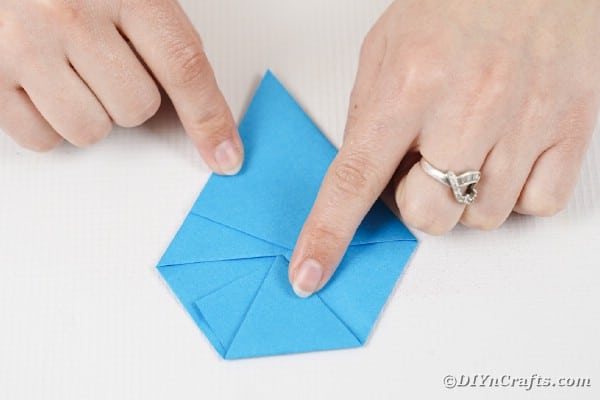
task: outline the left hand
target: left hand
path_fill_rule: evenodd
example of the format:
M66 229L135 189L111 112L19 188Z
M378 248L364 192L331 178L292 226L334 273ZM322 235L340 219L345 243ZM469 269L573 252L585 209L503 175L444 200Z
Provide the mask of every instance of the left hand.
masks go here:
M219 88L199 35L177 0L0 0L0 128L23 147L38 151L52 150L64 139L77 146L90 146L108 135L114 124L126 127L139 126L156 113L161 102L161 96L157 83L161 85L171 100L186 131L211 169L219 174L234 175L240 170L243 160L243 148L232 114Z
M600 93L600 3L596 0L505 0L497 2L465 0L396 0L368 34L362 48L358 72L352 96L343 145L328 171L315 204L298 240L290 265L289 278L299 296L307 296L322 288L335 271L361 221L389 182L399 212L406 223L431 234L444 234L460 222L470 227L492 230L501 225L513 210L525 214L543 216L555 214L566 205L576 182L582 161L597 119ZM410 156L419 153L434 166L444 171L481 170L478 199L470 206L457 203L449 188L427 175Z

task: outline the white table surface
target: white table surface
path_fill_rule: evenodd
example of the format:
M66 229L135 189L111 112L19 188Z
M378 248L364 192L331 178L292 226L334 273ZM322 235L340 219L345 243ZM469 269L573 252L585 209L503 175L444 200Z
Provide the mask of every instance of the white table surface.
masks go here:
M115 131L105 142L84 151L65 145L48 154L36 154L17 148L9 139L0 134L0 399L23 399L374 398L478 398L600 398L600 229L600 137L596 134L573 199L566 211L550 219L513 217L500 229L489 234L460 228L441 238L416 233L422 241L380 318L366 348L236 361L222 361L176 300L154 267L209 176L168 106L156 118L141 128ZM341 142L348 97L354 76L361 39L389 2L385 0L309 0L301 1L261 0L188 0L183 4L203 36L221 86L237 119L241 116L265 69L271 68L336 145ZM591 378L591 389L461 388L445 389L442 380L447 375L476 374Z

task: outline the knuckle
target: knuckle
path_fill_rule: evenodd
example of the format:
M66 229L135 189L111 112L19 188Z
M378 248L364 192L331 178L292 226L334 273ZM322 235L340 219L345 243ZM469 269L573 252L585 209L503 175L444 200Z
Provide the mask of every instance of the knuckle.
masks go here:
M361 167L360 162L356 161L344 161L335 167L335 173L336 181L335 179L336 188L341 192L355 196L361 195L367 184L367 180L364 171Z
M317 223L311 228L309 236L309 240L313 245L318 247L329 253L331 249L333 249L340 243L347 241L348 235L340 230L331 227L322 223Z
M521 202L521 208L528 214L541 217L545 217L554 216L566 208L568 201L567 197L563 195L554 194L535 189L526 192L524 197Z
M479 97L485 96L486 98L495 99L499 99L506 95L510 88L510 82L509 73L506 67L500 64L492 63L483 67L482 68L476 81L474 93Z
M90 123L78 129L73 130L69 137L72 144L78 147L88 147L97 143L107 136L112 128L112 125L108 119L104 121Z
M363 41L361 45L360 52L360 60L368 60L377 47L377 43L378 44L382 37L381 33L379 31L376 25L368 32Z
M31 142L23 146L30 150L41 153L48 152L54 149L62 142L62 138L57 135L52 135L52 136L45 138L41 140L38 140Z
M396 74L398 78L396 86L412 92L410 93L429 92L437 89L448 82L449 67L445 61L444 51L440 50L438 45L430 43L430 41L425 41L406 45L405 51L401 53L402 58L396 63L399 67Z
M19 48L14 50L15 58L24 63L28 65L37 65L39 58L39 53L38 49L34 46L30 40L24 39L21 43L23 44ZM16 69L15 72L19 72Z
M394 72L387 82L385 91L389 97L385 99L391 107L398 103L398 99L402 96L421 96L432 93L440 87L443 83L447 81L447 72L445 67L441 65L436 61L430 60L422 60L417 57L413 60L403 62Z
M334 172L335 179L334 181L335 189L343 194L354 197L363 197L365 194L372 195L373 187L379 186L380 179L377 172L377 168L367 156L355 152L348 156L335 165Z
M461 219L462 224L470 228L476 229L484 231L490 231L494 230L498 228L503 224L507 217L502 213L490 211L489 213L481 214L483 213L467 211Z
M2 35L2 40L0 40L0 49L2 54L7 56L6 61L12 57L26 65L33 62L39 56L39 52L30 36L25 31L24 27L19 24L13 23L7 23L1 33ZM2 62L4 68L8 68L17 72L17 69L7 62ZM16 43L20 44L17 46L13 45Z
M536 210L535 210L538 216L553 216L564 210L568 202L562 200L551 197L545 197L545 201L537 205Z
M15 142L20 146L31 151L40 153L47 152L57 147L62 141L61 137L53 133L40 135L35 137L31 137L30 135L21 135L14 133L10 136L12 136Z
M201 46L198 42L189 40L185 41L179 40L171 43L168 50L169 61L172 65L169 80L174 86L186 86L199 81L211 71L203 50Z
M161 98L159 92L154 95L143 97L146 99L150 98L150 100L143 103L139 102L138 105L133 106L129 111L115 117L115 123L123 127L130 128L140 126L154 116L159 110L161 103Z
M82 6L83 2L70 0L47 0L42 2L37 2L39 6L43 7L43 12L53 21L57 21L63 26L81 25L85 14Z
M589 144L593 132L593 128L580 126L575 127L574 124L579 124L579 122L571 121L567 127L560 126L562 131L557 133L559 142L552 147L550 150L558 152L565 158L569 158L575 160L582 158Z
M480 97L485 95L485 97L493 100L501 98L507 94L509 90L509 80L506 78L502 78L497 76L493 76L494 72L484 72L481 76L477 85L476 86L475 93L478 93Z
M424 60L422 60L417 64L410 67L409 74L407 74L407 83L410 87L420 91L430 91L438 88L447 82L448 70L447 66L442 64L439 60L428 57Z
M5 40L22 38L22 28L19 24L15 22L13 17L5 16L0 12L0 33ZM4 41L0 41L0 45L8 44L14 42L2 40ZM9 47L15 47L13 46L6 46ZM4 49L4 46L1 47Z
M400 196L397 194L396 199L396 203L403 221L414 228L432 235L441 235L450 231L453 226L448 226L436 211L430 202L418 198L417 195L407 196Z

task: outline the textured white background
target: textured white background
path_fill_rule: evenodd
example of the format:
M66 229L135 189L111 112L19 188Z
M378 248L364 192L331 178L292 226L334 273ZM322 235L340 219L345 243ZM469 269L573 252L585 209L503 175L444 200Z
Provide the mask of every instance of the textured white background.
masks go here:
M142 129L116 130L109 139L87 151L65 146L49 154L38 155L20 149L0 134L0 399L61 399L336 398L398 398L412 394L420 398L600 398L600 273L598 252L600 239L600 138L596 135L573 200L566 211L551 219L513 217L503 228L487 234L459 228L441 239L420 234L421 245L405 272L367 346L361 349L227 362L218 357L161 280L154 267L209 175L168 107ZM189 0L183 3L203 36L221 85L235 115L239 119L264 71L271 67L333 142L340 144L361 39L388 3L384 0L330 0L280 1ZM520 389L443 389L444 375L465 373L591 377L592 389L536 389L528 393Z

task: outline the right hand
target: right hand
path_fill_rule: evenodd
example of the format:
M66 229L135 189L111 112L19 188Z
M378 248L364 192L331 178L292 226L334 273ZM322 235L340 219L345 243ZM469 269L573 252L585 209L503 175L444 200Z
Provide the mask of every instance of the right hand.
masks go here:
M430 234L444 234L460 222L472 228L493 229L503 224L512 211L539 216L553 215L566 205L573 190L598 117L600 102L600 4L597 0L573 1L504 0L495 2L466 0L396 0L373 27L363 45L343 143L324 180L315 203L298 239L290 265L290 280L299 296L307 296L321 289L332 276L363 218L387 186L387 202L398 211L405 223ZM431 178L418 163L421 156L443 171L481 171L478 200L468 207L457 199L450 188Z
M38 151L51 150L64 139L77 146L88 146L105 137L115 124L129 128L142 124L157 112L161 99L155 78L171 99L186 130L204 159L215 172L222 174L235 174L240 170L243 159L243 147L232 115L218 87L198 34L176 0L102 0L0 0L0 127L23 147ZM136 52L147 66L149 71L137 57Z

